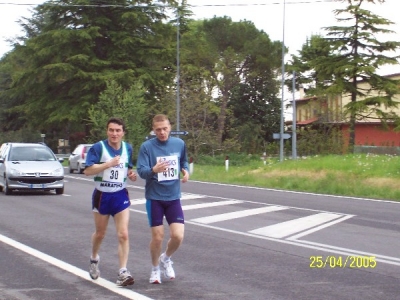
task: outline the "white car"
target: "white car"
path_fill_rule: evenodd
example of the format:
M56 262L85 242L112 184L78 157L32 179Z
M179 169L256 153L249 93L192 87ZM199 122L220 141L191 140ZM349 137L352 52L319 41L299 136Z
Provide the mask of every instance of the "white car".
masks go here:
M79 144L74 150L71 154L69 158L69 173L73 173L76 169L77 173L78 173L82 174L85 168L86 158L86 156L89 150L93 144Z
M50 148L43 144L39 143L5 143L1 146L0 153L0 188L6 195L10 195L13 190L55 190L56 194L64 194L64 168L61 163L64 162L62 158L58 159Z

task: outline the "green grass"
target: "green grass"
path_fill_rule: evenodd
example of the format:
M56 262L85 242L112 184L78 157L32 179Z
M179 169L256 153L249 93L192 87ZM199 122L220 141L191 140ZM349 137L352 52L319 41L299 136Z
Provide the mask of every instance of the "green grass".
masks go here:
M265 165L259 158L247 160L245 164L229 160L230 166L226 172L224 158L211 164L194 164L194 171L191 176L191 180L214 182L280 189L347 196L400 201L400 157L396 156L386 155L356 154L358 155L326 156L316 156L292 160L288 159L281 162L276 159L268 159Z

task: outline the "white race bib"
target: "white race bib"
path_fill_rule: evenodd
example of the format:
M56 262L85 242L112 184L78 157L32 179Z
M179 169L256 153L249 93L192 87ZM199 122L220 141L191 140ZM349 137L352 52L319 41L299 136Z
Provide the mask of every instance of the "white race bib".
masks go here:
M175 155L171 155L173 156L157 157L157 162L162 161L166 161L168 162L168 166L166 170L160 173L158 173L158 181L177 180L179 179L179 168L178 157Z
M105 181L115 183L123 183L124 181L125 161L121 157L119 165L115 166L111 168L106 169L103 173L103 181Z

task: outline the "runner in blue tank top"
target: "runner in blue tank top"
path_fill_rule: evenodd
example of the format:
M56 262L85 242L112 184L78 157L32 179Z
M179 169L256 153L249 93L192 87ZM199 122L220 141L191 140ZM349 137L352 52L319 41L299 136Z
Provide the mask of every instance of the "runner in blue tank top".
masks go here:
M145 189L146 207L149 224L151 228L151 235L150 250L152 265L152 269L149 281L151 283L161 283L161 270L166 278L175 279L175 273L172 264L171 256L178 249L182 242L184 235L184 217L180 200L181 196L180 181L180 172L183 176L181 180L183 183L188 181L189 176L186 146L183 140L179 138L169 136L171 130L171 126L167 116L160 114L153 117L153 128L156 138L149 139L141 145L139 152L137 164L137 171L140 177L146 180ZM161 253L164 234L163 220L164 215L169 225L170 237L165 252Z
M95 143L90 149L87 155L86 162L85 175L90 176L94 175L95 187L92 197L92 208L95 224L95 231L92 236L92 249L89 273L92 279L96 279L100 276L99 265L99 250L106 233L108 222L111 215L114 219L118 237L119 273L117 281L117 286L125 286L134 284L134 279L127 269L127 265L129 250L129 240L128 229L130 213L128 209L130 205L130 200L126 184L127 177L134 182L137 178L136 173L132 171L133 166L132 159L133 150L131 145L122 140L125 133L125 125L122 119L116 118L109 118L107 125L107 139Z

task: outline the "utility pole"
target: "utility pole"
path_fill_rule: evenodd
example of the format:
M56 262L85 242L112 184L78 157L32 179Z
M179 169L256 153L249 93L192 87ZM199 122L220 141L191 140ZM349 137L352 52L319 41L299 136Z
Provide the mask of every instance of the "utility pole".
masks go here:
M178 132L180 129L180 8L178 4L177 13L177 75L176 90L177 88L176 95L176 115L177 120L176 129Z
M282 70L281 91L282 95L281 104L281 110L280 131L280 161L282 162L284 158L283 154L284 152L284 85L285 65L284 59L285 55L285 7L286 1L284 0L283 3L283 28L282 49Z
M294 70L293 75L292 89L293 93L293 102L292 106L293 110L292 117L292 158L293 160L297 159L297 139L296 130L297 124L296 126L297 120L296 102L295 95L295 90L296 74Z

